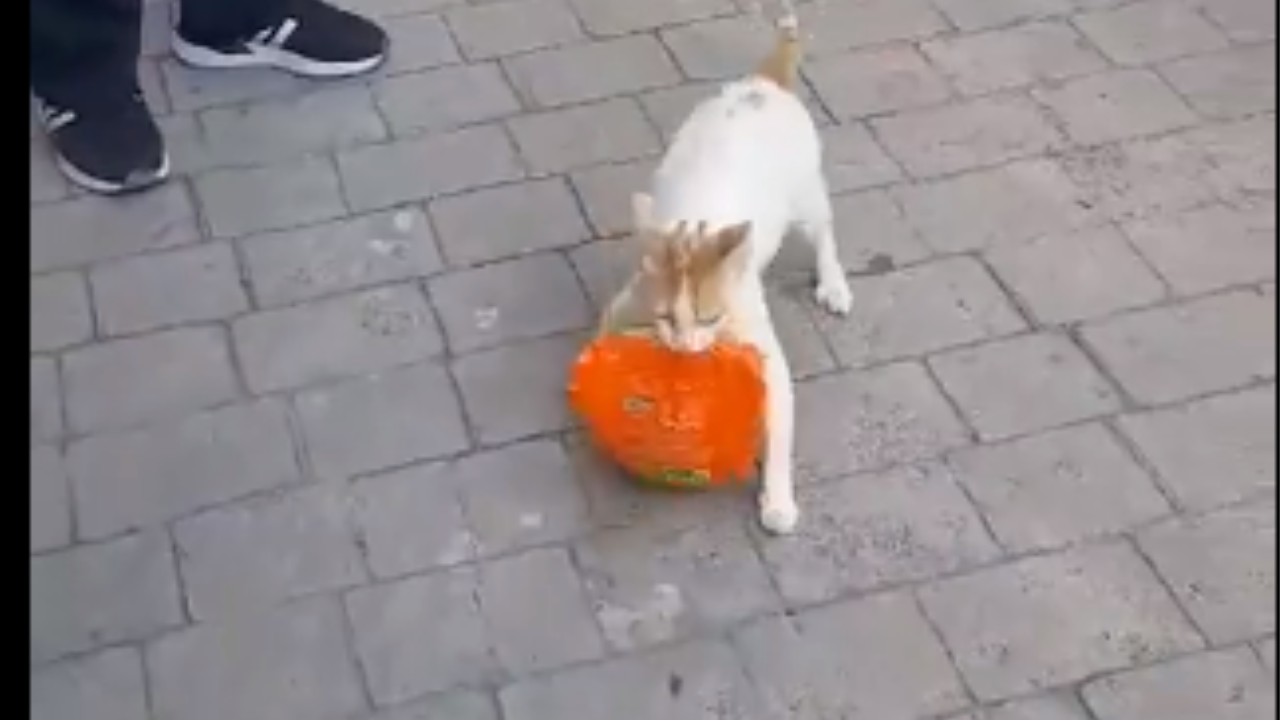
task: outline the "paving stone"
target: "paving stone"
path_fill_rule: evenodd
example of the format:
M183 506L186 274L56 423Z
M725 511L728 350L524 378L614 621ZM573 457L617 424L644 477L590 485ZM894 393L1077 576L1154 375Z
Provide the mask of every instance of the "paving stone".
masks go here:
M437 69L389 78L382 82L377 91L378 104L393 132L401 136L427 131L436 132L511 116L520 112L520 104L496 63L485 63Z
M344 7L350 12L359 13L372 18L386 19L418 15L446 9L462 4L462 0L336 0L335 4L340 7Z
M569 265L559 256L543 254L436 277L429 282L431 298L440 315L451 348L455 354L473 351L524 339L535 339L558 333L582 329L593 323L587 302Z
M515 88L528 103L542 108L579 103L676 84L680 79L678 71L657 40L649 36L632 36L556 49L543 50L504 60L504 65ZM592 22L586 21L589 30Z
M1118 533L1166 515L1171 509L1149 477L1120 444L1101 425L1092 425L1055 431L999 445L985 445L959 450L947 462L979 507L1002 546L1019 553L1056 548L1106 534Z
M376 372L438 355L443 350L443 341L432 314L420 292L412 286L394 286L318 301L308 305L269 311L239 318L232 327L238 355L249 386L255 392L268 392L294 388L324 380Z
M95 436L70 445L67 460L73 484L79 535L87 539L107 537L124 530L168 521L197 509L289 483L298 477L289 427L282 407L270 400L193 415L181 421L121 434Z
M396 17L383 23L394 51L388 57L384 70L387 74L392 75L429 69L461 62L462 56L450 33L449 27L439 14L423 14Z
M340 606L330 598L317 598L286 605L266 612L238 617L231 622L198 625L182 632L168 635L150 646L147 656L153 714L176 720L251 720L268 717L284 720L340 720L366 708L347 643Z
M477 684L494 677L498 669L498 662L491 645L478 600L479 580L475 567L462 567L387 584L361 587L347 595L346 604L353 630L354 642L373 700L380 706L401 703L430 692L444 690L463 684Z
M72 540L71 502L69 484L61 453L56 448L48 446L30 448L29 483L29 548L31 553L48 551L68 545Z
M949 471L939 464L901 467L801 489L800 503L804 516L796 534L764 542L762 552L783 596L792 604L806 605L957 571L998 559L1000 552Z
M77 433L127 427L169 419L230 401L238 395L238 390L224 332L217 328L188 328L89 346L69 353L63 357L63 378L70 429Z
M608 0L570 0L572 7L589 33L595 36L627 35L641 31L653 30L668 25L684 24L695 20L731 13L736 9L731 0L656 0L644 3L619 3Z
M816 3L798 7L799 24L806 34L805 50L814 57L898 41L918 40L946 31L949 27L944 17L926 0L866 0L855 3Z
M934 0L937 7L962 31L971 31L1014 24L1019 21L1055 16L1065 14L1073 9L1072 0Z
M454 691L432 696L427 699L370 716L365 720L501 720L494 700L489 696L469 691Z
M488 628L493 637L496 653L507 671L517 676L597 658L604 654L604 644L594 622L579 579L564 549L543 549L487 563L481 566L479 596ZM530 622L529 610L537 607L537 622Z
M624 163L603 165L573 172L569 177L580 204L597 237L607 238L627 234L633 229L631 199L634 192L648 186L657 165L657 160L647 159Z
M661 532L649 527L596 533L576 547L575 552L599 624L611 648L621 653L717 631L776 608L778 601L768 575L739 522L716 521L673 532Z
M621 291L638 268L642 249L641 244L629 237L598 241L577 247L569 255L577 273L581 277L588 298L596 311L602 312L617 293Z
M32 443L55 440L61 436L63 432L61 383L55 359L44 357L31 357L30 362L29 387L29 415L30 439Z
M880 140L911 174L917 177L933 177L972 168L993 165L1059 148L1063 140L1038 107L1021 97L1008 96L978 99L934 109L915 110L875 120L872 125Z
M1194 3L1198 9L1235 42L1240 43L1256 42L1276 39L1276 5L1270 2L1255 0L1200 0Z
M566 429L576 423L566 401L565 386L570 368L585 344L587 338L574 334L492 348L457 360L452 369L460 390L467 418L478 442L483 445L496 445L535 435Z
M766 717L758 709L752 688L730 649L721 644L698 642L643 655L617 658L606 663L577 668L565 672L527 679L504 688L499 695L505 720L539 720L571 717L575 720L613 720L624 717L630 720L700 720L704 718L733 718L737 720L762 720Z
M1120 426L1157 470L1163 483L1184 507L1206 508L1239 500L1275 488L1275 387L1270 386L1236 394L1206 399L1171 408L1126 416L1120 419Z
M1275 632L1276 511L1274 497L1251 505L1226 509L1204 516L1178 518L1138 535L1141 547L1196 623L1214 645L1234 643Z
M30 312L29 346L30 352L50 352L90 340L94 331L93 313L83 275L76 273L63 272L31 277L29 290Z
M253 236L239 244L255 299L260 306L275 307L394 281L429 275L439 271L443 265L430 222L422 211L415 206L339 220L328 224Z
M346 86L295 96L209 109L200 113L199 130L194 149L197 169L206 169L261 165L291 160L303 155L384 140L388 134L385 124L377 111L372 94L367 87Z
M455 566L474 559L477 554L477 541L466 520L460 490L448 465L442 462L414 466L359 480L348 489L353 526L374 575L380 578L396 577L431 569Z
M796 472L800 479L832 477L935 457L945 449L965 444L967 434L924 370L916 364L899 363L867 371L820 377L796 385Z
M30 561L30 657L32 664L42 664L70 654L78 654L106 645L143 640L181 624L180 597L169 540L162 531L130 535L100 544L79 546L55 553L32 557Z
M1235 166L1241 167L1223 157L1222 162L1198 142L1191 142L1183 135L1167 135L1161 137L1068 151L1058 158L1061 168L1077 188L1077 202L1086 216L1098 221L1128 221L1174 212L1203 204L1214 198L1213 181L1220 178L1224 189L1237 181Z
M1083 327L1081 336L1100 360L1133 398L1144 404L1166 403L1198 395L1236 388L1275 376L1275 304L1255 293L1247 291L1209 297L1177 305L1130 313Z
M180 183L173 183L149 192L124 198L80 197L62 203L37 205L30 208L30 273L40 273L81 266L151 250L167 248L197 242L200 237L193 209Z
M48 143L43 137L29 141L29 199L32 204L61 200L69 196L71 192L70 186L56 166Z
M825 173L830 192L838 194L894 183L903 179L903 173L897 164L883 149L862 123L838 125L824 128L821 132L824 149Z
M1190 125L1195 121L1193 113L1179 97L1152 72L1138 69L1121 69L1070 80L1051 89L1034 89L1032 95L1060 119L1060 125L1070 138L1081 145L1095 145L1143 135L1150 135Z
M996 91L1061 80L1098 71L1106 67L1106 61L1073 29L1063 22L1034 22L1003 29L930 41L922 44L921 49L962 94L978 95Z
M1220 720L1259 720L1274 716L1276 705L1275 687L1262 672L1247 650L1237 649L1207 653L1177 660L1170 663L1096 680L1086 685L1082 691L1083 697L1099 720L1122 720L1145 717L1173 720L1197 720L1210 717Z
M1184 137L1204 164L1203 181L1214 188L1225 198L1267 196L1274 192L1276 187L1275 149L1276 137L1275 115L1265 115L1244 121L1203 126L1186 133Z
M138 84L143 96L144 101L153 116L162 117L171 112L172 107L167 90L164 85L164 81L158 58L139 57L137 65L137 72ZM144 21L143 32L148 31ZM168 33L164 39L167 45ZM169 48L163 49L167 52Z
M749 674L756 680L768 717L788 717L809 720L831 717L865 718L920 717L955 711L966 704L964 691L942 648L908 595L891 594L815 609L791 618L770 617L736 634Z
M33 672L30 679L30 720L146 720L148 714L141 658L135 649L120 648L42 668Z
M1024 700L1017 700L996 706L975 716L972 720L1089 720L1088 716L1078 700L1066 693L1057 693Z
M658 153L661 148L658 136L635 100L630 98L616 98L610 100L566 109L522 116L509 122L511 132L528 167L537 174L558 173L601 163L631 160Z
M826 373L837 367L837 362L821 329L813 320L812 299L811 289L807 285L802 288L766 286L766 300L775 330L791 371L793 378L806 378Z
M1078 203L1080 192L1054 160L1037 158L945 179L894 188L894 194L911 226L917 229L927 245L941 252L961 252L1004 244L1014 244L1077 227L1085 222L1087 215Z
M572 432L565 437L564 444L576 482L586 500L590 527L603 529L636 528L653 533L670 533L722 522L739 522L757 512L754 493L744 492L703 493L695 494L654 492L652 488L632 479L599 451L584 432Z
M249 305L240 281L239 268L232 249L228 244L212 243L169 252L148 254L97 266L90 274L99 325L106 336L140 333L186 323L219 320L248 311Z
M1049 236L1023 245L998 247L988 251L986 257L996 274L1040 323L1063 324L1112 314L1119 311L1154 303L1166 294L1163 285L1114 227L1105 226L1086 230Z
M819 59L806 66L805 72L824 103L839 120L846 120L910 109L939 103L947 99L950 93L947 83L918 51L906 44L885 47Z
M977 347L957 350L930 358L929 363L945 390L956 403L983 440L994 440L1028 433L1111 413L1120 408L1120 400L1107 382L1082 352L1065 337L1057 334L1036 334L995 341Z
M579 535L585 528L587 511L582 492L576 484L572 466L559 444L548 440L539 440L472 455L452 463L450 473L453 481L461 490L467 517L476 535L479 552L486 557L528 547L565 540Z
M345 214L340 183L329 158L308 157L302 159L259 168L214 170L195 179L195 191L204 208L204 214L215 237L230 238L263 231L281 229L333 219Z
M920 591L920 598L970 687L981 701L1025 694L1047 686L1063 685L1102 672L1150 662L1202 647L1201 641L1136 553L1124 545L1088 547L1051 556L1035 557L929 586Z
M1244 285L1274 278L1276 263L1276 216L1274 203L1260 203L1252 207L1206 206L1174 215L1145 219L1125 226L1125 232L1138 249L1163 277L1181 294L1193 295L1237 285Z
M567 184L562 178L551 178L484 190L437 200L431 204L430 211L445 259L454 267L463 267L573 245L589 237L590 233Z
M664 29L660 33L663 42L671 51L685 76L692 80L714 80L721 81L743 77L767 55L773 46L775 35L772 25L761 16L741 15L697 22Z
M177 15L176 6L162 2L144 2L141 29L141 54L145 57L149 56L164 55L170 51L170 40Z
M890 194L882 190L873 189L854 194L835 197L832 201L838 252L846 268L853 272L864 272L875 269L892 268L917 262L931 254L909 223L901 207ZM805 272L809 272L812 265L812 253L806 248L800 248L800 254L805 257ZM784 248L783 255L790 248Z
M1161 73L1187 100L1191 106L1206 117L1220 119L1250 115L1276 109L1276 47L1273 43L1265 46L1245 48L1212 55L1189 58L1170 63L1161 68Z
M951 258L896 271L888 274L854 279L851 284L855 301L850 317L835 318L820 311L818 324L842 364L855 367L925 354L946 348L1025 330L1025 325L1002 292L981 265L969 258Z
M313 485L285 494L263 497L215 509L180 521L173 528L189 610L196 621L226 618L262 610L296 598L359 583L365 578L358 549L347 523L348 507L340 486L331 484Z
M386 370L374 375L338 385L310 390L298 396L296 402L314 471L322 477L338 479L417 461L447 456L467 449L469 443L460 407L452 384L443 368L433 365L419 365L411 367Z
M337 156L337 164L350 208L356 212L373 210L518 179L524 174L509 136L498 126L478 126L341 152Z
M1258 643L1254 644L1264 665L1269 672L1274 674L1276 671L1276 642L1274 637Z
M1153 0L1145 0L1112 9L1078 15L1074 19L1075 25L1104 53L1115 63L1123 65L1144 65L1172 58L1222 49L1228 44L1226 38L1188 4Z
M579 21L565 0L510 0L456 9L446 14L446 20L464 55L471 60L483 60L539 50L579 41L585 37Z
M218 106L249 104L255 101L301 94L308 86L308 80L267 68L246 69L232 74L188 66L171 57L160 62L161 73L173 110L177 112L188 112Z

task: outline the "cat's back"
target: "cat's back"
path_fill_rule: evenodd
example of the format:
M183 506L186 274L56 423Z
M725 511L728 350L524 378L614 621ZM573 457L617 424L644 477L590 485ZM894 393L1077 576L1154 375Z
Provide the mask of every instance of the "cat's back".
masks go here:
M794 94L765 79L751 77L727 84L697 105L676 133L655 177L655 192L661 205L672 196L714 189L716 195L731 193L755 196L761 193L775 194L794 179L807 177L821 162L820 144L816 128L806 107Z

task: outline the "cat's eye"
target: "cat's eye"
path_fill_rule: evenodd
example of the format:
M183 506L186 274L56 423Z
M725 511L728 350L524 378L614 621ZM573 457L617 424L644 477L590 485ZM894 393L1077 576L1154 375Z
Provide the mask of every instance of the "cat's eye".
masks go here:
M717 313L717 314L710 316L698 318L697 323L703 327L713 327L719 325L724 318L724 313Z

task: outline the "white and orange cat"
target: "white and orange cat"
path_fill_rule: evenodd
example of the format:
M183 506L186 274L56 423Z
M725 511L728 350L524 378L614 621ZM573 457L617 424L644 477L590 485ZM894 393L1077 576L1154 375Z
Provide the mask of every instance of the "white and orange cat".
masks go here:
M807 237L816 255L816 300L830 312L844 316L853 302L833 233L832 213L822 166L820 141L814 121L794 91L801 44L793 13L779 22L777 46L752 75L724 86L718 94L701 102L681 127L653 179L651 193L633 196L634 231L645 247L639 269L605 312L600 332L635 326L653 326L664 344L679 351L700 352L721 336L752 344L764 355L768 410L759 519L767 530L779 534L793 531L800 517L793 484L794 398L791 375L766 305L762 274L791 230Z

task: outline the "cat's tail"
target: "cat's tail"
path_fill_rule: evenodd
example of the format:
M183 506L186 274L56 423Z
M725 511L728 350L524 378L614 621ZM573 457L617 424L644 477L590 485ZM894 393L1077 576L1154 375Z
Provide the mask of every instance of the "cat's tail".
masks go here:
M794 92L802 53L798 18L791 0L784 0L786 14L776 22L776 39L773 51L760 63L755 72L755 76L771 81L782 88Z

